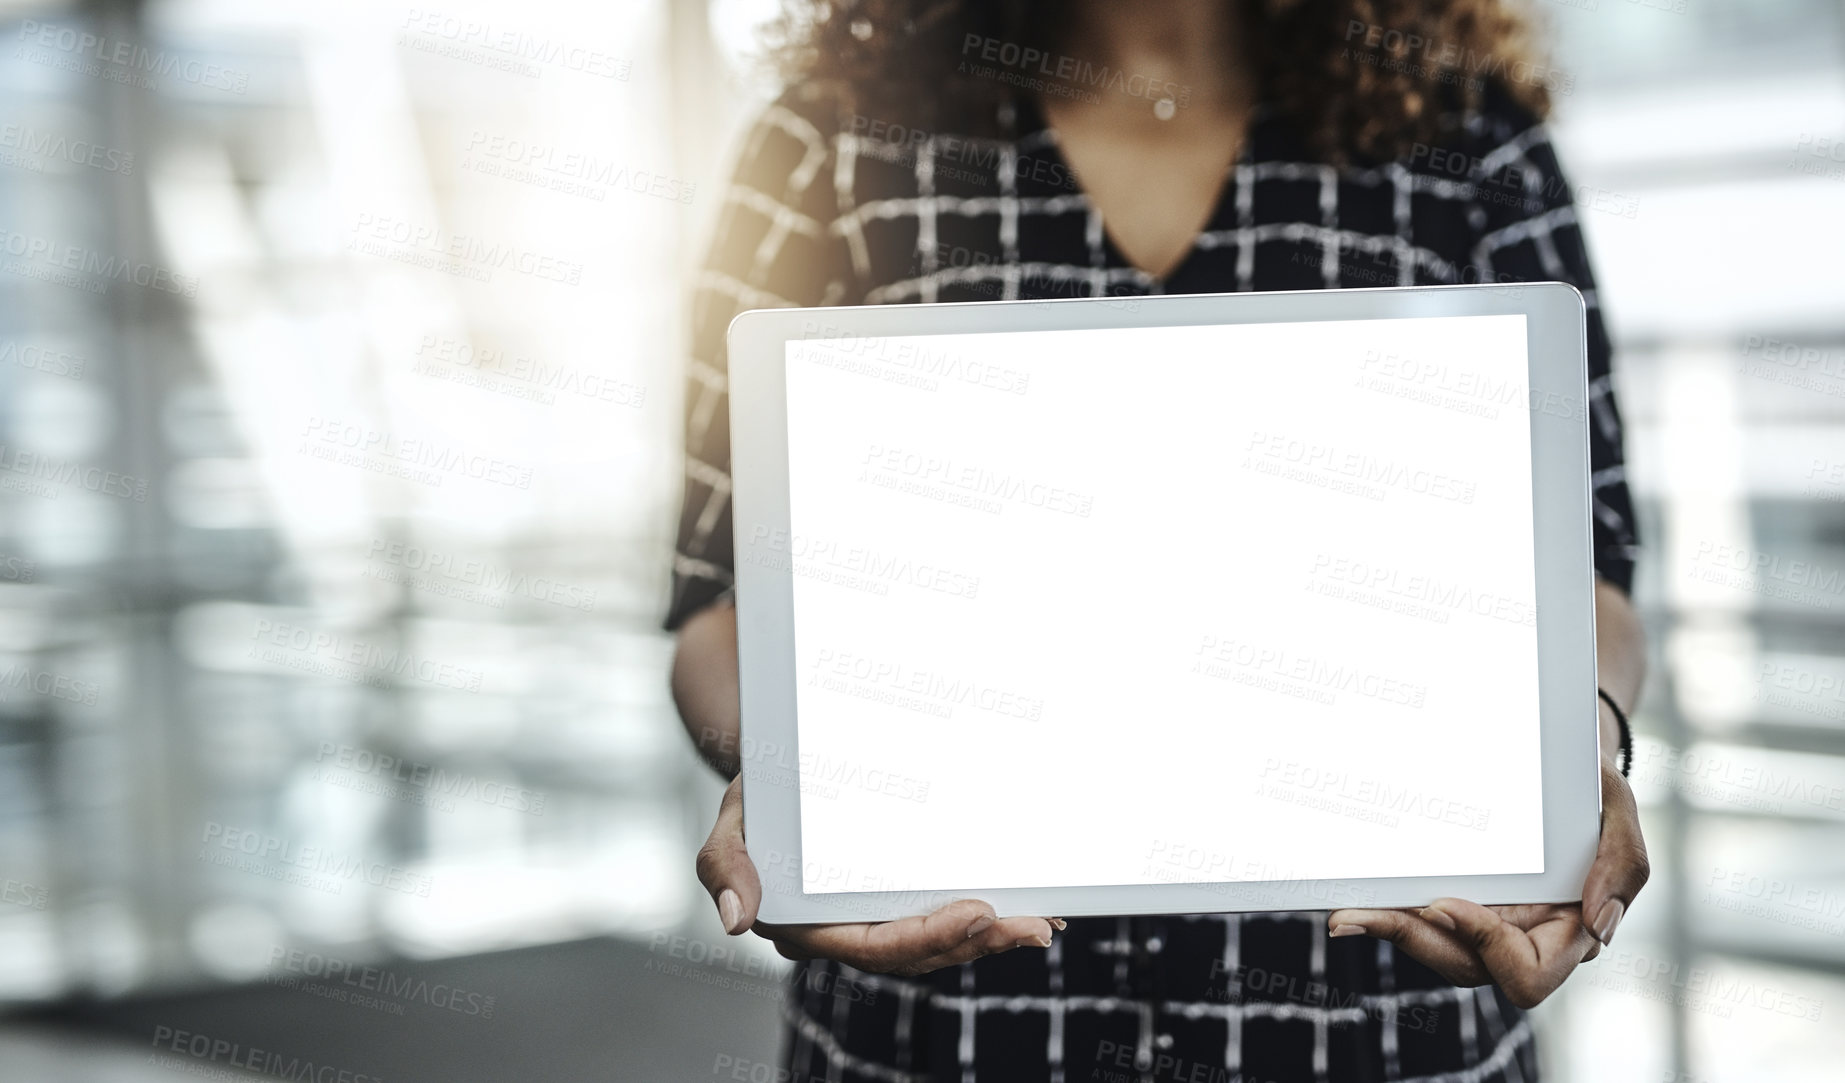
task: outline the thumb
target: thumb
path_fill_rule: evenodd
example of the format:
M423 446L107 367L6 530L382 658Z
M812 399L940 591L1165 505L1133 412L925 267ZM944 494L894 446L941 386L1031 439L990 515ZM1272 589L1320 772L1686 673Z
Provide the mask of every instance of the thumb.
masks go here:
M713 830L696 857L697 875L717 906L720 920L728 934L737 935L755 924L761 897L761 887L757 871L745 847L743 821L742 778L740 774L725 790Z
M1620 921L1649 877L1650 867L1638 817L1637 805L1631 789L1612 764L1604 760L1602 767L1602 829L1596 856L1584 885L1582 918L1593 935L1604 945L1609 943Z

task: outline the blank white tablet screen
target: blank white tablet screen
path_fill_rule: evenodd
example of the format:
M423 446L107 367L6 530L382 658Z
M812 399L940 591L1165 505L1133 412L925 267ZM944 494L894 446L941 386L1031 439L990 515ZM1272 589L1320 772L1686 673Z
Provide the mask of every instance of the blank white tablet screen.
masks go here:
M743 539L746 559L792 560L803 864L808 892L947 889L1523 873L1543 870L1526 320L1517 315L816 340L787 344L791 537Z

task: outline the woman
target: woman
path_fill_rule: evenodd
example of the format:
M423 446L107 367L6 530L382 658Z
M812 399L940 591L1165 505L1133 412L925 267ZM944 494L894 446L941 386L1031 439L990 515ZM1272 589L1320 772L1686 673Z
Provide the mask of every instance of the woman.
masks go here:
M749 134L699 292L688 418L688 480L668 626L681 631L673 688L688 730L716 770L735 776L738 705L723 341L727 321L741 308L1539 280L1569 280L1588 298L1598 647L1603 692L1603 843L1578 905L1488 908L1448 899L1423 910L1080 919L1003 918L975 900L887 924L778 928L754 922L761 891L742 840L740 789L733 782L697 868L729 933L753 929L800 963L786 1009L791 1080L1534 1080L1537 1066L1524 1012L1608 943L1648 873L1632 796L1613 759L1642 676L1643 642L1627 597L1634 540L1605 335L1573 204L1540 120L1561 76L1523 58L1519 27L1494 0L1068 0L839 0L795 4L781 30L791 87ZM1021 826L998 825L988 845L1029 845Z

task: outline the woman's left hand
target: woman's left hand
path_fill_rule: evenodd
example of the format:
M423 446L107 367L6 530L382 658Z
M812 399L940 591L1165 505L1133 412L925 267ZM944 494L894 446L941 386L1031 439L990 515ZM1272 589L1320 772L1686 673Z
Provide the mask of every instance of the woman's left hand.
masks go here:
M1421 910L1341 909L1328 916L1332 936L1368 935L1384 939L1461 987L1497 983L1511 1001L1522 1009L1537 1005L1557 989L1579 963L1592 959L1610 942L1622 917L1649 877L1649 865L1632 790L1611 761L1602 762L1602 830L1597 854L1588 875L1581 904L1545 904L1490 907L1446 897ZM1583 914L1593 915L1585 926Z

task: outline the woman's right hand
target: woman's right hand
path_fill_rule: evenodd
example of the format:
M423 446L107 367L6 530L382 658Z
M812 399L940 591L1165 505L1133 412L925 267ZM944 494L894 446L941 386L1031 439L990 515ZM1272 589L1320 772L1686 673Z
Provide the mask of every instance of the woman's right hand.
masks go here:
M1049 947L1053 930L1065 927L1061 920L1030 917L996 918L992 906L972 899L952 902L930 914L881 923L809 925L773 925L755 920L761 897L759 876L745 848L740 775L726 789L712 833L697 855L697 874L718 907L720 922L731 936L749 929L772 942L781 956L794 960L821 958L837 961L865 972L912 976L1020 947Z

